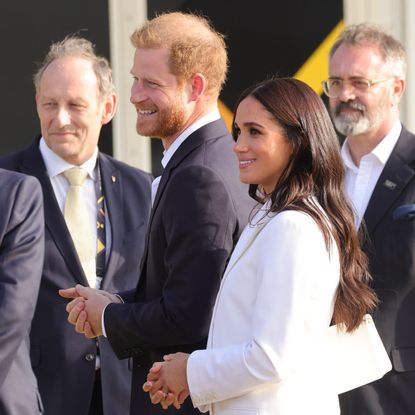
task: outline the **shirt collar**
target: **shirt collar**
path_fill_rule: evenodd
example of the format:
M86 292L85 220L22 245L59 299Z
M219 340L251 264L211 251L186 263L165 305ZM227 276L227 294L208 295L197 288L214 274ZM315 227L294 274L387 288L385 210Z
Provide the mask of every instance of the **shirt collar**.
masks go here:
M79 167L87 171L90 178L95 181L96 179L96 175L95 168L97 160L98 151L98 147L96 147L92 156L85 162L82 165L78 166L73 165L67 162L51 150L47 145L43 137L42 137L39 144L39 149L43 158L46 168L50 178L57 176L67 170L73 167Z
M163 168L165 168L175 152L186 139L195 131L207 124L220 119L221 116L218 109L216 107L215 109L202 117L192 124L187 128L176 138L168 149L164 151L164 155L161 161Z
M372 152L379 160L383 165L385 165L392 152L392 151L395 146L397 142L402 129L401 123L397 120L394 125L390 131L385 137L375 148Z
M357 167L352 159L347 141L347 139L346 139L342 146L341 151L341 156L346 167L346 168L351 170L356 173L358 169L358 167Z
M390 131L370 153L364 156L365 157L370 154L376 157L382 165L385 165L391 154L397 142L401 132L402 126L399 120L397 120ZM346 168L350 169L356 172L358 168L352 159L349 148L348 144L348 140L346 139L341 149L341 155L345 164Z

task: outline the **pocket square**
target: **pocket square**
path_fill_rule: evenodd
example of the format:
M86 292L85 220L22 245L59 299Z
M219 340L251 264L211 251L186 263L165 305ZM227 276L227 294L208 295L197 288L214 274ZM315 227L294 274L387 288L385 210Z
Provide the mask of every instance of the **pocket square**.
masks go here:
M406 220L415 218L415 204L407 204L398 207L393 211L392 216L393 220Z

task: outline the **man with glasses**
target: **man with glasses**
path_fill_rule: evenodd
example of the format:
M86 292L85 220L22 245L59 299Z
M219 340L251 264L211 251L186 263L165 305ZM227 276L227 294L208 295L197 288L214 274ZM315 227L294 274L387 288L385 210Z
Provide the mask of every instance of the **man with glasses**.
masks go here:
M341 151L346 169L346 188L356 212L356 225L362 228L364 237L363 246L369 258L374 287L381 301L373 317L393 364L393 369L380 380L346 393L340 396L342 415L406 415L415 413L415 331L413 327L415 316L415 136L406 130L399 120L399 102L405 90L406 54L401 43L379 28L365 24L349 26L335 42L330 53L329 79L323 82L324 91L329 98L331 114L337 130L346 137Z

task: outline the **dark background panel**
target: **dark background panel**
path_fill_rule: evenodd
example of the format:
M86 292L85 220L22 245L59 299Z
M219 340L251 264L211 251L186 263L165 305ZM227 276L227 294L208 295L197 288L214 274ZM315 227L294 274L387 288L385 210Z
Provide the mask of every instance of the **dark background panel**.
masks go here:
M252 84L273 75L286 76L293 76L313 52L343 17L343 0L277 0L271 1L265 0L152 0L148 2L148 17L151 18L158 14L171 11L196 12L209 18L217 30L225 35L228 47L230 64L228 80L221 95L221 99L231 110L241 90ZM152 140L153 173L158 175L160 171L159 165L162 154L162 147L159 140Z
M73 0L69 1L51 0L18 0L14 1L4 0L0 4L0 48L2 56L1 81L2 100L0 100L0 117L2 128L2 134L0 142L0 154L5 154L28 145L40 130L38 119L36 113L32 76L37 67L36 63L40 62L47 52L51 42L63 39L67 34L76 33L90 40L97 45L97 52L109 58L109 38L108 5L106 0ZM110 126L106 126L101 136L100 147L104 151L112 155L112 135Z
M229 51L230 63L229 77L221 96L222 100L231 110L239 93L250 84L275 74L284 76L293 75L342 17L342 0L332 0L249 1L243 0L150 0L148 4L148 14L150 18L161 12L178 10L188 12L197 12L206 16L211 20L216 29L225 35ZM108 5L106 0L72 0L67 2L54 0L25 0L11 1L7 0L0 3L0 44L2 55L1 89L3 94L0 104L0 114L2 125L2 138L0 142L0 155L25 147L40 130L36 113L32 78L37 62L41 61L51 42L60 40L69 33L78 33L95 43L100 54L109 57L109 42ZM162 150L160 140L152 140L153 172L159 175ZM111 125L104 127L100 142L101 149L112 155L112 138Z

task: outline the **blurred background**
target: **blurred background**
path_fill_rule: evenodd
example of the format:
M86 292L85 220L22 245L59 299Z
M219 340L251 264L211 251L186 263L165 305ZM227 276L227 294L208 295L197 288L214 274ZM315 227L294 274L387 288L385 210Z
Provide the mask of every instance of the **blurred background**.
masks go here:
M159 174L162 149L160 140L139 137L135 131L135 111L129 100L131 81L130 72L134 50L128 38L135 28L147 19L166 11L196 12L209 18L216 29L225 35L230 57L230 68L228 80L221 96L220 109L227 122L231 121L233 105L239 93L249 85L272 75L294 76L306 82L321 94L321 81L327 77L328 52L332 43L345 24L367 22L378 23L401 40L407 50L409 67L406 92L401 108L403 122L411 131L415 131L415 0L254 0L147 0L72 0L68 2L60 0L3 0L0 6L0 46L2 54L0 117L2 125L2 137L0 141L0 154L5 154L29 145L40 130L36 112L32 76L48 49L51 42L63 39L66 35L76 33L91 40L96 46L98 53L110 59L118 94L118 111L112 123L104 127L100 142L101 150L137 167Z

